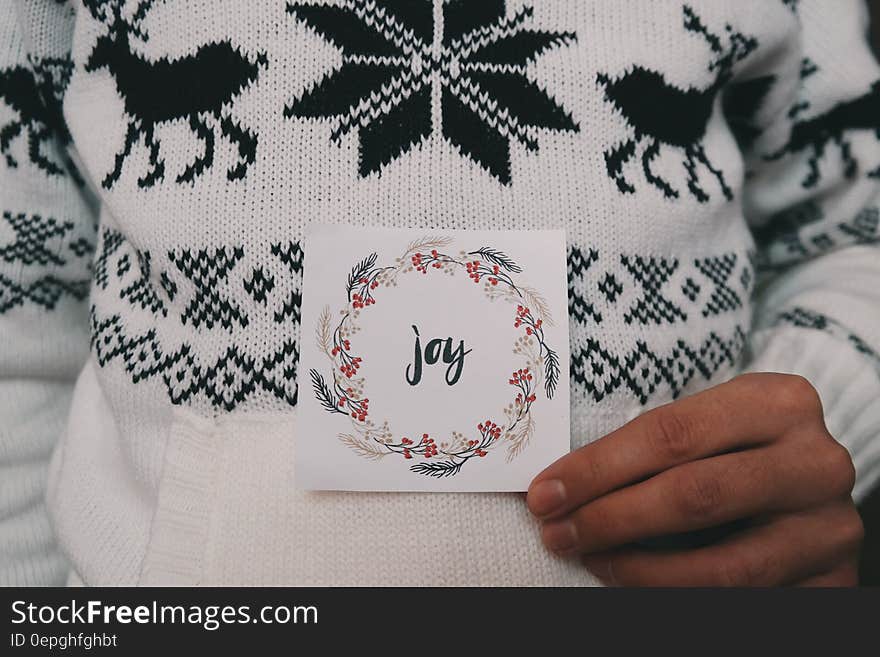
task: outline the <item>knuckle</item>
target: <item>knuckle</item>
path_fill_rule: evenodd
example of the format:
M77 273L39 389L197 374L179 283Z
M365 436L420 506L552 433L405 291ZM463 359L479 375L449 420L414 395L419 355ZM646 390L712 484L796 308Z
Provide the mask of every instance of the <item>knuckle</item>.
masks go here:
M724 495L722 487L717 479L695 474L680 475L674 488L677 502L680 510L684 517L692 521L703 522L718 517L724 501Z
M836 497L850 493L855 485L856 475L855 467L848 450L832 438L828 437L825 442L824 455L822 459L822 467L828 479L828 490Z
M821 417L823 413L821 400L817 391L807 379L799 375L779 374L775 378L774 392L775 402L780 410L799 417Z
M859 586L859 580L858 567L849 566L843 569L843 572L840 574L839 579L840 586L852 588Z
M865 531L863 522L858 512L854 506L850 505L843 519L841 529L839 533L842 544L847 551L851 553L857 553L860 549L865 537Z
M778 571L777 558L769 552L765 554L757 554L753 553L726 560L719 564L717 572L717 579L720 586L735 587L764 586L775 583L776 575Z
M746 392L751 393L761 393L767 390L775 379L781 375L775 373L759 372L750 372L736 376L731 380L720 385L728 387L740 393Z
M654 410L654 418L653 429L650 434L651 448L665 461L678 463L689 459L694 453L696 439L694 425L681 413L669 407Z
M603 504L595 504L583 509L576 515L575 520L580 535L590 537L591 541L601 544L618 534L619 521L617 517L608 511Z
M746 569L742 564L742 560L726 560L720 562L716 568L714 584L725 587L737 587L745 585L746 573Z
M561 479L566 489L574 494L571 503L591 498L594 492L600 489L607 476L607 467L601 458L597 457L596 453L584 447L580 448L561 459L560 464L564 463L563 467L555 471L555 475Z
M595 485L596 482L601 482L605 480L606 468L601 459L590 456L582 460L581 476L585 478L585 483Z

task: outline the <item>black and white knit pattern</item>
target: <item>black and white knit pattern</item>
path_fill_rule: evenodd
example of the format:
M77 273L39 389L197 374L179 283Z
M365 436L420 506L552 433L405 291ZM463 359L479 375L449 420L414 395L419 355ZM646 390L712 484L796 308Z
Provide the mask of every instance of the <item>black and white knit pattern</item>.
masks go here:
M57 581L63 567L50 542L38 479L57 436L67 427L54 510L58 535L91 581L134 582L144 578L93 538L110 535L147 569L153 554L178 554L160 528L196 522L168 486L168 477L209 501L223 497L200 486L223 462L236 504L250 500L263 467L278 461L256 434L236 457L181 456L187 448L224 449L252 430L248 418L274 418L288 430L296 409L304 230L312 221L426 229L565 229L567 235L573 446L589 441L649 408L724 381L752 362L821 381L828 424L854 454L862 492L880 471L869 409L880 392L880 377L859 379L860 390L837 395L835 379L805 359L814 344L827 351L827 370L840 358L872 363L880 349L880 257L880 70L860 39L865 17L860 0L653 1L485 0L278 0L257 3L151 0L0 0L0 337L16 346L0 357L3 377L29 398L9 397L0 410L13 428L0 452L44 465L9 486L23 492L10 504L28 517L32 546L50 557L16 572L0 570L0 581ZM527 546L505 558L507 573L486 580L572 582L578 577ZM389 520L374 498L364 497L357 513L386 533L391 525L416 549L426 549L403 501ZM308 501L278 496L278 504L295 516L276 545L305 540L326 522ZM498 532L527 532L514 502L498 497L472 503L497 520ZM460 528L458 503L436 496L437 520ZM227 439L200 441L186 432L209 436L225 421L238 427ZM89 480L79 472L98 453L107 463ZM355 572L365 551L346 552L342 572ZM82 518L75 500L88 498L94 515ZM315 538L314 554L343 554ZM755 326L761 327L763 347L754 353ZM166 503L183 515L161 517ZM409 570L395 581L420 581ZM334 578L317 566L322 583Z

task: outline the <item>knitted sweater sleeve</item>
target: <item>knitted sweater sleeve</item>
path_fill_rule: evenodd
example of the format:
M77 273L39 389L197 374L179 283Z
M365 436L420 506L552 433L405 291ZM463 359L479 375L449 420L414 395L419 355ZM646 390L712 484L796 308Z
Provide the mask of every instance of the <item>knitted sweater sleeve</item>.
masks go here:
M868 12L864 0L802 0L792 4L799 16L801 57L792 60L801 70L790 78L799 82L757 113L769 118L762 124L740 125L740 135L754 140L747 152L747 181L742 203L756 240L759 268L763 273L756 301L748 370L797 373L809 380L821 395L829 431L850 451L858 473L854 496L859 501L880 479L880 225L880 71L868 45ZM771 86L772 77L755 77L740 87L755 90Z
M66 147L70 140L62 118L61 100L72 70L69 50L74 17L69 3L0 1L0 345L0 580L0 585L37 585L64 584L67 568L53 537L44 501L48 461L66 420L74 380L88 354L87 303L95 229L95 209Z

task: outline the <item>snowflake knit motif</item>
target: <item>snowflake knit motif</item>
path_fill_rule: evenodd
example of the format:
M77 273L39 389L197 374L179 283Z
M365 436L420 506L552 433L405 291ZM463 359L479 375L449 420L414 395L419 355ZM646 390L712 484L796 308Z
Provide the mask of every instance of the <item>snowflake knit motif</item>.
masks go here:
M544 52L575 41L575 33L542 31L527 27L533 16L533 9L526 6L508 18L503 1L472 3L456 0L442 5L442 12L435 12L431 2L403 2L392 0L351 0L339 6L289 2L287 12L343 52L343 64L285 107L286 118L332 119L331 141L338 144L351 131L359 128L359 173L363 178L379 171L439 130L444 139L506 186L512 182L510 152L512 140L533 152L538 150L537 129L577 132L578 127L571 115L535 82L526 77L526 68ZM442 30L435 25L434 17L442 14ZM433 124L438 113L442 127Z

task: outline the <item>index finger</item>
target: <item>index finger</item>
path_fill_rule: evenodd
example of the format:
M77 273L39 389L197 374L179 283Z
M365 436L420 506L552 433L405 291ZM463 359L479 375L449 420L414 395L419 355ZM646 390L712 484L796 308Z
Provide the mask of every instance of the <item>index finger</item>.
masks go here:
M536 477L530 486L526 501L532 513L542 518L556 517L607 493L680 464L740 448L762 444L786 432L797 417L812 416L812 405L818 404L818 397L801 377L775 374L750 374L741 376L697 394L649 411L604 437L565 456L549 466Z

